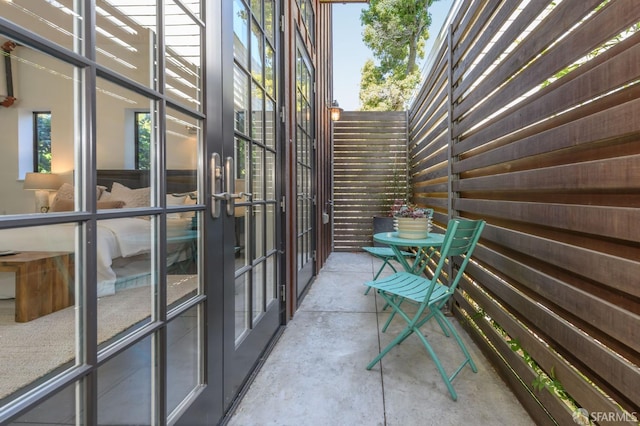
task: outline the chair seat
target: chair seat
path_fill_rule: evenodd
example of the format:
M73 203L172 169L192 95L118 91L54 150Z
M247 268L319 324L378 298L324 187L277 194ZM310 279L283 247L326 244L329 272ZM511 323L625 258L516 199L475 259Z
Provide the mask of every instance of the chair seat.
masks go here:
M396 256L393 250L389 247L363 247L363 250L366 251L374 256L378 257L382 259L387 258L395 258ZM404 256L414 256L414 254L410 252L400 250L400 253Z
M365 286L392 293L398 296L420 303L424 300L429 290L431 284L431 280L406 272L398 272L387 277L364 283ZM427 303L431 304L449 296L449 287L436 283Z

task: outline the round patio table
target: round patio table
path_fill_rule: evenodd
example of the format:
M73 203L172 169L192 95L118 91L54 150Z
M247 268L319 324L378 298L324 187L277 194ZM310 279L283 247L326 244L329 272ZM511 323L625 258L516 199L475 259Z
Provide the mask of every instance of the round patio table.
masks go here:
M398 237L398 232L383 232L374 234L373 239L377 242L388 245L392 249L396 256L397 261L401 264L406 271L417 275L421 275L425 268L428 260L435 250L434 249L439 247L443 244L444 238L444 234L433 233L429 233L426 238L414 239L402 238ZM416 248L416 256L411 265L402 253L400 249L405 247Z

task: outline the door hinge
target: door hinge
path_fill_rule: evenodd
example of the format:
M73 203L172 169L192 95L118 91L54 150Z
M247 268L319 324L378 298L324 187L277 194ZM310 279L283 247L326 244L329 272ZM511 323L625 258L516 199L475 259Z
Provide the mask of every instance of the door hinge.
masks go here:
M317 251L315 250L313 250L313 254L312 255L313 261L316 261Z
M283 213L286 213L286 209L285 196L282 196L280 204L281 209Z
M285 31L284 24L285 20L285 16L283 15L281 15L280 18L280 31L283 32Z
M283 107L282 105L280 114L281 122L284 123L285 123L286 117L286 109L284 105Z
M281 294L281 298L282 302L286 302L286 289L285 285L281 285L280 288Z

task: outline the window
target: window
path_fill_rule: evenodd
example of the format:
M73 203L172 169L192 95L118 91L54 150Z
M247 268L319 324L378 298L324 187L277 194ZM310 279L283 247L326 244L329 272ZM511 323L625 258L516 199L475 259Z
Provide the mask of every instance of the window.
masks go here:
M34 112L33 115L34 140L33 151L33 171L44 173L51 173L51 114L50 110L45 112Z
M139 170L150 170L150 147L151 125L151 118L149 112L135 112L135 168Z

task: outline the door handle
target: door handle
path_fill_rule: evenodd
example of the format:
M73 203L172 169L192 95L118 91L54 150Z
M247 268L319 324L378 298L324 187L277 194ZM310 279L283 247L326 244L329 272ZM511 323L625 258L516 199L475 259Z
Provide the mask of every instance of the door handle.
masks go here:
M211 216L215 219L220 216L221 208L221 202L225 197L225 193L221 193L222 189L222 167L220 155L217 153L212 153L211 156L210 164L212 200L211 205Z

